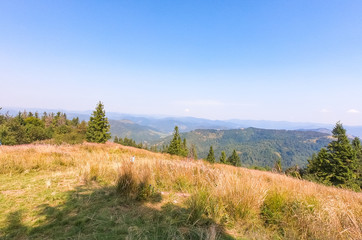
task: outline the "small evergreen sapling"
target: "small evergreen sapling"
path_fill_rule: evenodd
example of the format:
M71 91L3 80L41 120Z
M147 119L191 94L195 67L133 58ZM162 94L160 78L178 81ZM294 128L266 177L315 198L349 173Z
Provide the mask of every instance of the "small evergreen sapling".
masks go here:
M240 158L237 153L235 149L234 149L232 154L228 159L228 163L230 163L232 165L237 166L241 166Z
M222 151L221 153L220 160L219 158L220 163L226 164L227 163L227 159L225 151Z
M212 146L210 146L210 149L208 155L206 159L208 162L213 163L215 162L215 158L214 151Z

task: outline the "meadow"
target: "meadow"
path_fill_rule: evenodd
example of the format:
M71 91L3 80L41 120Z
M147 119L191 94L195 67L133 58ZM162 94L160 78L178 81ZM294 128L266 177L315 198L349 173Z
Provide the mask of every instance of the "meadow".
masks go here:
M347 190L325 186L279 174L218 164L210 164L201 160L197 161L120 145L112 143L100 144L85 143L77 145L60 145L38 144L0 147L0 239L204 239L362 239L362 194ZM135 163L129 160L135 155Z

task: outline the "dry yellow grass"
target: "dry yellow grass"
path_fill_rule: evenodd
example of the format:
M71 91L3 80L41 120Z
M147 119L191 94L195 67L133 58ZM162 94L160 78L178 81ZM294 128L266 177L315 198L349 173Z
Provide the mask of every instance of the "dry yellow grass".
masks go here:
M218 224L226 226L230 235L255 239L270 239L276 236L288 239L362 239L362 194L346 190L329 187L273 173L234 167L220 164L211 165L202 161L196 161L184 159L164 154L155 153L111 143L103 144L92 144L88 143L74 146L66 145L57 146L48 145L0 146L0 174L16 175L23 172L34 171L48 171L74 174L78 184L85 184L94 181L107 185L115 185L120 175L124 174L125 169L131 171L137 182L146 179L158 192L189 193L184 195L182 204L191 210L188 219L194 225L202 218L209 218ZM134 164L130 164L130 159L135 154L136 159Z

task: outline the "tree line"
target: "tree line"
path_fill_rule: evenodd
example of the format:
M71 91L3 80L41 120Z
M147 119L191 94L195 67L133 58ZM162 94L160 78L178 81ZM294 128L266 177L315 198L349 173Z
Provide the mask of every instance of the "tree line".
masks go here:
M227 157L225 151L221 151L221 154L219 159L219 163L232 165L235 166L241 166L241 163L240 158L238 154L235 149L234 149L232 153L229 157ZM216 162L215 155L213 148L213 146L210 146L209 152L207 156L206 161L211 162L209 163L214 163Z
M142 149L143 148L148 148L146 147L141 143L139 143L137 144L132 138L128 138L126 137L122 139L121 137L115 136L113 142L119 144L126 146L129 146L138 148Z
M79 122L79 118L68 119L66 114L60 112L56 113L50 113L44 112L40 117L39 113L28 112L24 111L25 112L20 112L15 116L11 116L8 114L0 114L0 140L1 144L8 145L28 144L33 142L52 139L56 143L66 142L67 143L79 143L84 141L87 128L87 123L84 121Z
M61 112L53 113L44 112L41 116L38 112L19 112L16 116L12 116L7 113L5 114L0 114L0 143L6 145L13 145L26 144L41 141L46 141L57 144L64 143L75 144L85 142L83 141L102 143L106 142L111 137L109 132L110 126L107 118L105 115L104 106L100 101L92 114L89 121L80 121L78 117L68 119L66 114Z

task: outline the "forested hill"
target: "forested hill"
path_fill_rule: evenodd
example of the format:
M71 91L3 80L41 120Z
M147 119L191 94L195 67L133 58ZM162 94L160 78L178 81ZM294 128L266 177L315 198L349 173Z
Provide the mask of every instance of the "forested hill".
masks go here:
M115 136L124 138L125 137L130 138L136 141L137 142L143 142L158 141L162 138L167 136L170 134L163 133L153 128L146 126L140 125L128 120L109 120L110 126L110 131L113 137L115 137Z
M313 153L317 152L331 141L330 134L311 131L272 130L252 128L245 129L223 130L197 130L181 134L182 137L187 139L188 146L195 143L199 158L206 158L211 144L214 148L216 160L220 158L221 151L225 151L228 157L232 152L235 148L240 157L242 164L246 166L268 166L272 167L277 159L281 157L283 168L288 168L297 164L302 167L307 164L307 159L311 157Z

